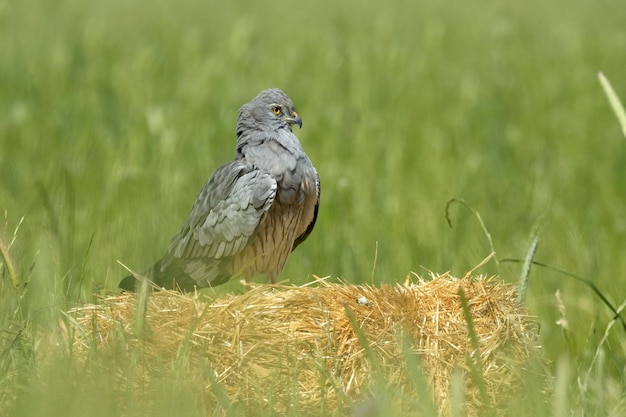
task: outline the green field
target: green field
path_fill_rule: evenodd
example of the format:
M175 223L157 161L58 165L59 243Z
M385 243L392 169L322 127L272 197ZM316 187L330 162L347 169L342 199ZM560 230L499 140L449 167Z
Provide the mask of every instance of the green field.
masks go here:
M0 414L11 416L54 415L115 415L113 389L85 394L79 374L43 367L34 359L45 331L53 331L63 309L94 299L93 294L104 287L113 290L125 272L119 261L138 271L155 262L183 223L200 189L214 169L234 156L237 109L264 88L280 87L293 99L305 124L296 132L322 179L322 201L317 225L310 238L295 251L280 278L301 285L316 276L338 277L350 283L390 283L402 281L411 270L425 277L431 271L462 276L493 251L476 217L464 204L450 206L451 228L444 217L447 201L461 198L481 215L499 259L525 257L534 231L540 238L535 260L586 278L616 307L626 302L626 140L596 76L601 70L626 101L626 8L620 0L438 2L416 1L273 2L33 0L0 0L0 236L9 253L0 264ZM538 323L546 360L555 376L554 395L545 396L551 415L626 416L626 331L599 297L586 284L548 268L532 268L525 304ZM520 263L491 261L476 272L518 282ZM164 407L159 415L198 415L196 410L183 410ZM220 287L219 292L243 291L240 282ZM558 289L568 326L564 322L555 293ZM129 414L143 415L138 405ZM10 275L7 257L16 272Z

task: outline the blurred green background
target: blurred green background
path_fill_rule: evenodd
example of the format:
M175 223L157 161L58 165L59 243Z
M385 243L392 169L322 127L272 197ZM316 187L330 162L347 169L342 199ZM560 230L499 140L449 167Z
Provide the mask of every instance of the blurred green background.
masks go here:
M602 70L622 98L626 98L626 8L622 0L568 1L405 1L229 2L180 0L43 1L0 1L0 208L5 219L1 231L8 242L22 215L24 219L11 252L28 293L24 299L38 312L70 302L87 301L98 287L114 289L125 272L116 260L140 271L158 258L184 222L200 189L215 168L233 158L236 140L234 132L238 108L264 88L280 87L293 99L305 123L296 133L322 177L322 200L317 226L308 240L295 251L281 277L301 285L313 275L339 277L349 283L371 282L380 283L402 282L410 270L426 277L430 271L464 275L492 251L474 215L462 204L450 207L451 229L445 220L445 204L452 198L462 198L481 214L499 258L524 258L533 229L541 232L537 260L591 279L615 305L626 299L626 141L596 77ZM526 303L538 322L547 359L555 361L566 351L580 364L590 359L612 314L587 287L551 270L533 268ZM520 264L491 262L477 271L517 283ZM623 385L624 351L616 344L608 345L607 370ZM554 293L560 289L571 333L564 334ZM5 272L2 283L5 299L11 285ZM241 290L239 282L219 291Z

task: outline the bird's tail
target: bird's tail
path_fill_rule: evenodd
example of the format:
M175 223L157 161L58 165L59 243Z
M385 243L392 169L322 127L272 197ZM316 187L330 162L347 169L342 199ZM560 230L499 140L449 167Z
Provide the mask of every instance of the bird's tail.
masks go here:
M183 292L193 291L199 287L196 281L187 273L183 270L177 262L168 262L166 268L162 268L162 260L159 260L150 268L142 274L134 274L127 276L120 281L119 288L129 292L138 292L144 282L147 281L147 288L154 290L164 289L167 290L175 290Z
M127 276L121 280L118 286L119 288L125 291L131 292L135 292L136 290L137 285L138 281L133 275L128 275L130 276Z
M118 286L122 290L130 292L135 292L139 289L143 279L148 280L148 287L152 286L150 282L155 282L157 277L156 271L159 271L161 266L161 261L158 261L149 269L142 274L134 274L124 277L120 282Z

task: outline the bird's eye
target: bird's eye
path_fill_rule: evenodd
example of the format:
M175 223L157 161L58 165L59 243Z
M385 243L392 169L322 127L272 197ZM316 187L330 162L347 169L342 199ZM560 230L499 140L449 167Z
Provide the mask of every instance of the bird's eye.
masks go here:
M282 110L280 106L273 106L272 108L272 112L276 115L280 115L282 112Z

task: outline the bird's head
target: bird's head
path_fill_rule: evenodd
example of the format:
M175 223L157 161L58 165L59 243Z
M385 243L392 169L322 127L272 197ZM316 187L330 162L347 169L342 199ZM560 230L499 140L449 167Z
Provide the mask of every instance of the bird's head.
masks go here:
M241 107L238 118L237 127L237 135L240 136L245 130L275 131L281 129L288 129L290 132L293 125L298 125L301 129L302 125L302 119L298 114L293 103L285 93L279 89L266 89L249 102Z

